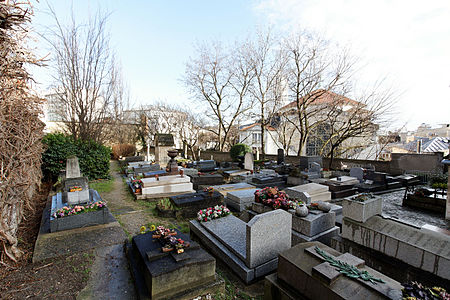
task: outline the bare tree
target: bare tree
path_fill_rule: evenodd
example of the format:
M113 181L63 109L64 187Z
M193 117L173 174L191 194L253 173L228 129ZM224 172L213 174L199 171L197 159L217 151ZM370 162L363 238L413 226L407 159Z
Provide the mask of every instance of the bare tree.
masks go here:
M78 24L72 14L71 23L67 26L62 25L54 10L50 8L51 13L57 25L50 29L50 34L43 35L53 50L52 57L55 72L53 76L55 84L55 95L61 109L59 113L65 125L66 131L74 137L86 140L92 139L101 143L105 138L105 124L111 123L120 108L123 94L121 91L122 83L115 57L109 46L109 36L107 30L107 22L108 16L98 13L85 24Z
M265 137L266 127L272 124L275 115L281 104L284 90L284 71L287 61L283 51L280 50L280 44L274 39L270 30L265 32L263 31L258 32L258 38L256 44L251 48L250 55L250 59L254 76L254 79L250 88L251 95L256 101L257 110L254 114L261 127L261 149L262 159L265 159Z
M198 160L199 158L197 155L199 143L201 132L204 127L203 123L200 116L190 111L185 110L183 114L180 114L177 121L180 125L178 129L178 134L184 146L186 146L188 151L191 151L194 160Z
M283 46L289 61L286 76L288 83L290 95L293 99L293 104L284 109L284 113L290 116L287 118L299 134L298 143L298 155L301 155L304 150L309 134L324 121L321 112L327 107L320 103L320 99L329 91L345 91L352 73L352 68L355 62L350 57L347 51L331 51L329 43L321 38L312 37L304 32L289 37Z
M357 147L362 148L367 140L366 137L373 137L376 133L381 125L385 124L392 108L395 103L394 96L390 90L381 91L373 90L370 93L359 97L358 101L353 101L353 105L348 105L348 98L341 96L337 96L333 102L328 105L325 121L329 128L324 142L321 151L322 156L330 157L330 169L335 156L339 156L349 149L344 145L348 141L352 139L351 148Z
M36 64L40 61L35 59L30 50L25 46L31 32L29 25L33 11L31 5L28 1L11 1L0 1L0 125L0 263L7 267L6 258L16 261L23 253L18 246L17 232L26 212L34 209L33 197L39 189L41 178L41 157L43 149L41 141L43 134L44 124L39 120L39 116L42 112L42 101L31 89L32 79L24 67L30 64Z
M252 73L251 66L248 62L248 57L245 53L245 44L241 47L237 47L235 51L231 52L227 52L219 42L209 44L205 44L198 47L198 56L187 63L184 81L192 96L196 98L202 105L206 104L207 108L203 112L213 123L209 128L217 137L218 142L217 145L218 150L223 151L227 145L229 139L229 135L232 129L242 116L252 108L252 104L248 96L248 90L252 77Z

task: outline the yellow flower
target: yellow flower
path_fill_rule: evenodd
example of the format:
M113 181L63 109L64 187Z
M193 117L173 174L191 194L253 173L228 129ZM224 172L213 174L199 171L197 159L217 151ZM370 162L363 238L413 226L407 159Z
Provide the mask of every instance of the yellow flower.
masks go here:
M145 226L141 226L140 231L141 234L144 234L146 230L146 227Z
M150 228L151 231L155 231L156 230L156 226L152 224Z

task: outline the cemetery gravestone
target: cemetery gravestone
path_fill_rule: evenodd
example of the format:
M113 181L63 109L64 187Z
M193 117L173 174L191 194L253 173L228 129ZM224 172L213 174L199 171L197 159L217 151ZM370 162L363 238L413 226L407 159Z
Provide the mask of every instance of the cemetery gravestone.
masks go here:
M236 191L228 192L225 201L227 205L228 206L233 209L240 212L244 210L245 210L246 207L251 205L251 204L254 200L254 193L258 190L254 188L252 189L240 190Z
M70 205L80 204L89 202L89 196L88 179L85 177L81 177L80 169L78 159L77 157L69 157L66 162L66 174L64 182L63 198L64 202L66 202Z
M300 156L300 167L302 171L309 170L311 167L311 163L316 162L314 163L318 163L321 167L322 165L322 157L318 156Z
M206 247L218 257L220 257L243 280L248 283L269 273L276 269L278 253L291 247L291 239L290 235L291 221L291 214L281 210L275 210L257 216L247 223L232 215L206 222L199 222L195 220L190 221L191 234L198 236Z
M190 247L186 248L184 253L180 254L176 254L172 252L164 253L161 250L162 244L152 238L152 233L141 234L133 237L131 245L129 243L127 253L132 271L140 298L163 299L192 299L199 295L210 293L214 294L218 291L223 291L224 284L223 280L217 278L215 272L215 259L205 251L196 243L192 241L185 235L177 231L176 237L190 243Z
M310 299L337 299L341 300L346 299L402 299L402 287L400 283L366 266L364 261L348 253L342 254L318 242L308 242L296 246L280 254L277 274L269 275L266 279L265 299L275 299L272 295L277 295L276 299L301 299L305 298ZM359 274L357 278L351 278L344 275L338 270L346 270L351 268L354 270L355 274L367 273L374 282L363 280ZM338 269L329 263L333 261L339 261L348 264L342 269ZM329 258L329 262L320 253Z
M169 158L166 152L174 148L174 142L173 135L171 134L156 134L155 137L155 162L162 166L166 166L169 162Z
M350 169L350 176L353 177L357 178L359 182L362 182L364 179L364 169L359 167L355 167Z
M286 188L285 190L289 197L302 200L306 203L322 201L331 201L331 194L328 190L328 186L315 183L310 183L302 185Z
M215 191L211 194L207 192L201 192L184 194L170 197L170 200L178 211L177 212L177 216L181 215L185 218L195 218L199 210L218 205L222 204L222 196L219 192Z
M282 149L278 149L277 156L277 163L278 165L283 164L285 159L284 154L284 150Z
M76 178L81 177L81 174L79 166L79 162L77 157L68 157L66 161L66 178Z
M253 171L254 167L253 154L248 152L248 153L245 154L244 161L244 169L247 170Z

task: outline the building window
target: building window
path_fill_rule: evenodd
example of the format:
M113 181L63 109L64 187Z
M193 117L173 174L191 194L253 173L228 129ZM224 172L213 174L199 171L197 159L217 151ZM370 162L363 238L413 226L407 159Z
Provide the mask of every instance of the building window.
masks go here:
M261 141L261 133L252 133L252 143L260 143Z
M316 128L315 129L310 135L307 139L306 148L306 155L311 156L316 156L321 155L321 153L320 152L324 144L327 140L329 135L330 130L330 126L326 124L322 124ZM328 144L325 148L322 154L325 154L330 150L330 145Z

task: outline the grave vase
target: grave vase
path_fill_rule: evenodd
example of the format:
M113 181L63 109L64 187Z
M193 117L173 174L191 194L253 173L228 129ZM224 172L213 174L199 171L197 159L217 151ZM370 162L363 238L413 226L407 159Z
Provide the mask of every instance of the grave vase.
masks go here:
M297 216L302 217L306 217L308 215L309 211L307 207L305 206L307 205L302 204L297 207L296 212Z
M342 203L343 211L343 216L362 223L366 222L369 218L375 215L381 215L382 211L382 198L377 196L373 197L375 198L368 199L362 202L353 200L355 197L344 198Z

